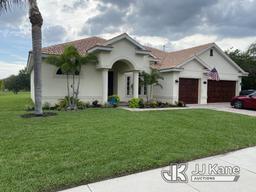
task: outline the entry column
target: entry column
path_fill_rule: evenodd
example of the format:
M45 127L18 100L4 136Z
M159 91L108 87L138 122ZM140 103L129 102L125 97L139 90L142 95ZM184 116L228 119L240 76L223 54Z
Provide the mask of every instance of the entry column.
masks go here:
M139 96L138 91L139 93L139 71L134 71L133 74L133 96L134 98L138 98Z
M108 102L108 69L102 69L102 103L104 104Z

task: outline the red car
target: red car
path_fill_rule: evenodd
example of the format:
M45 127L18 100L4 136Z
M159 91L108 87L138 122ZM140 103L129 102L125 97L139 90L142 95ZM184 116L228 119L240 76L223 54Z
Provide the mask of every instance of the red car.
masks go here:
M253 93L248 95L237 96L233 98L232 97L231 106L233 106L234 108L241 109L256 109L256 92Z

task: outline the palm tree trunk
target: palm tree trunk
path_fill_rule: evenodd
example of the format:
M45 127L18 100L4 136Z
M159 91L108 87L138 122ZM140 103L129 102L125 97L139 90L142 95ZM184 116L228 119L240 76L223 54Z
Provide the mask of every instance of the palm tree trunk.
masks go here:
M150 85L150 100L154 99L153 98L153 85Z
M75 94L76 101L78 98L80 86L80 82L81 78L80 75L81 71L81 67L80 65L79 70L78 81L77 85L76 96Z
M67 82L67 86L68 100L68 108L72 107L71 106L70 95L70 90L69 85L70 87L69 82L69 75L67 72L66 76Z
M42 59L41 55L42 41L42 36L41 27L43 23L43 20L41 14L37 5L37 1L35 0L29 0L29 18L32 25L32 41L33 53L34 73L34 83L35 105L35 114L37 115L41 115L43 114L42 107L42 94L41 71L41 67Z
M72 82L73 80L72 85L72 93L73 91L72 96L72 109L74 109L75 105L75 75L73 72L72 79L73 77Z

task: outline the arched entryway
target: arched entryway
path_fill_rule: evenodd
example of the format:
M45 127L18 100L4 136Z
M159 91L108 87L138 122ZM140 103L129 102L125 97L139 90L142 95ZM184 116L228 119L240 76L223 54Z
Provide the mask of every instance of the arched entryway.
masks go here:
M139 80L139 72L131 62L126 59L120 59L112 63L111 68L107 69L103 69L102 73L103 87L103 103L107 102L107 100L108 96L113 95L117 95L120 97L121 101L127 101L128 99L133 97L138 98Z

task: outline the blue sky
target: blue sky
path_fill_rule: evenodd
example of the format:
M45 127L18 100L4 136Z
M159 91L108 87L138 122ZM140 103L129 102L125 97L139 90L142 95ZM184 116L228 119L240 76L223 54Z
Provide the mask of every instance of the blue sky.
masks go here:
M222 49L237 48L245 51L249 44L256 41L256 0L189 0L157 0L71 0L67 1L59 0L37 0L44 19L43 32L43 46L74 40L91 36L100 36L104 38L110 38L121 33L126 32L143 44L153 46L162 49L164 44L169 50L176 50L211 42L216 42ZM17 74L19 70L25 67L29 50L31 50L31 40L30 25L27 13L27 6L22 6L14 7L10 12L0 14L0 79L4 78L12 74Z

